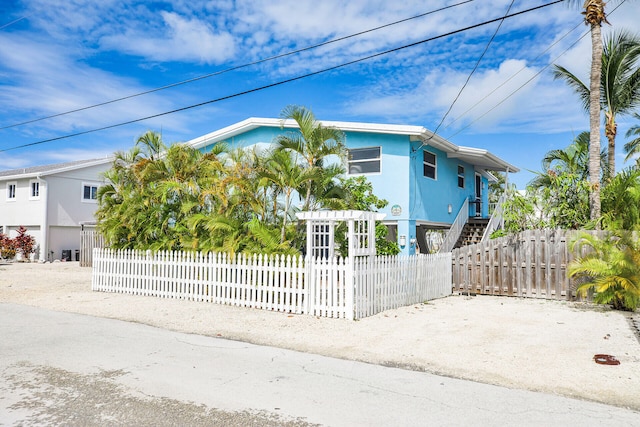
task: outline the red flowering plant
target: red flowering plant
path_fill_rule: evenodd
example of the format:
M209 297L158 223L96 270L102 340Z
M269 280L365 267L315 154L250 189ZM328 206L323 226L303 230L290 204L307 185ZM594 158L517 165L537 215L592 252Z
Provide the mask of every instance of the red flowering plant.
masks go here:
M5 259L12 259L16 253L15 240L10 238L6 235L4 233L0 233L0 258Z
M18 235L13 239L15 243L15 249L20 252L25 260L28 260L29 255L35 251L35 238L32 236L27 234L27 227L21 226L17 229Z

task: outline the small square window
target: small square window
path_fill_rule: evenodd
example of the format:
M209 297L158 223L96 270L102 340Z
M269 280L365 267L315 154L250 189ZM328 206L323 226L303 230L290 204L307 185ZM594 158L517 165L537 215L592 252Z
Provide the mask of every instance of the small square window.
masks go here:
M98 187L97 185L89 184L83 184L83 201L96 201L97 199L97 193Z

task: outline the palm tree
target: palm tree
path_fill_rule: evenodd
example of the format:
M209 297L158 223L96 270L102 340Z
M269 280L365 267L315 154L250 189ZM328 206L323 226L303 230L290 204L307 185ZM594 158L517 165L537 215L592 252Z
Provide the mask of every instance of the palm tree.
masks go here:
M602 54L603 48L602 43L601 28L602 22L607 22L605 11L605 2L602 0L586 0L584 4L584 9L585 21L591 28L592 51L590 81L590 106L589 110L590 124L589 167L589 179L591 187L590 198L590 220L597 221L601 214L600 187L600 99L600 89L602 68Z
M625 162L634 156L640 154L640 123L631 127L627 132L625 136L628 138L633 136L637 136L636 138L626 143L624 147L624 150L627 154L625 158ZM640 114L634 113L634 117L640 122ZM640 157L636 161L636 167L640 166Z
M529 184L535 188L549 187L551 181L551 177L559 174L566 173L575 175L580 180L589 180L589 145L590 139L589 132L581 132L575 139L566 149L558 149L552 150L546 153L542 161L542 172L537 173L538 176ZM601 169L606 170L608 166L606 161L607 157L607 152L603 149L600 156L600 165Z
M602 69L600 90L602 94L601 101L601 107L605 115L605 134L608 140L608 166L609 174L605 174L609 180L615 173L615 141L617 133L616 116L631 113L640 103L640 68L636 65L640 55L640 38L625 31L619 31L606 38L602 58ZM590 90L580 79L563 67L555 66L554 77L564 79L579 95L586 110L590 108Z
M279 147L279 149L292 151L301 157L306 169L321 169L325 166L324 161L328 156L335 155L342 157L347 153L344 143L344 134L341 130L324 126L317 121L313 113L308 108L297 106L288 106L281 113L282 120L293 119L299 127L299 132L292 132L277 137L274 141ZM311 204L313 181L309 180L306 184L305 199L302 210L308 210Z
M287 221L291 215L291 199L294 192L302 187L307 183L317 178L318 169L305 169L295 162L293 155L290 151L280 150L276 150L271 153L266 163L265 168L260 171L260 175L266 179L274 185L284 197L281 232L281 242L285 241L285 236Z
M136 146L142 146L144 153L151 160L153 160L159 156L166 148L162 140L162 137L159 133L151 131L147 131L136 140Z
M578 258L569 264L569 276L584 278L585 282L577 288L578 294L584 295L591 291L596 291L594 299L597 303L610 304L616 309L634 311L640 303L640 241L629 232L616 232L601 239L591 234L583 234L572 245L572 249L581 253L583 247L591 248L591 252Z
M602 54L603 50L601 28L602 22L608 22L606 18L604 0L585 0L583 5L586 24L590 26L592 49L590 80L589 110L590 124L589 165L589 179L591 190L589 194L590 215L591 221L597 221L601 213L600 190L600 106L600 89L602 69ZM571 5L579 0L570 0Z
M607 185L603 190L602 195L603 224L607 229L634 230L640 230L640 169L634 168L628 168L617 174Z

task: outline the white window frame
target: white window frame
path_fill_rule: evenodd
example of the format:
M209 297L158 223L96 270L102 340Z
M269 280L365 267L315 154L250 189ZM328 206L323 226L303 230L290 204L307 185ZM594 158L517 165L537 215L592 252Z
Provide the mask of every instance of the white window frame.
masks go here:
M466 186L465 169L466 168L462 165L458 165L458 172L457 176L458 180L458 188L463 188L463 190ZM460 185L461 181L462 179L462 185ZM462 168L462 172L460 171Z
M84 203L97 203L97 193L100 186L100 183L94 182L83 182L81 188L81 201ZM95 192L96 198L88 198L90 199L85 198L85 187L96 188ZM92 190L90 190L91 195L92 194Z
M30 180L29 185L29 200L39 200L40 198L40 181L36 179L37 180ZM34 195L34 188L37 188L37 194Z
M12 202L17 200L17 181L10 181L6 183L6 200Z
M427 150L423 150L423 177L430 179L437 180L437 154ZM424 172L424 167L427 166L433 167L434 171L434 175L433 177L427 176ZM424 153L428 153L434 156L434 163L428 163L424 158Z
M382 146L370 146L368 147L360 147L348 149L347 158L347 175L355 176L362 175L373 175L382 173ZM351 173L350 166L353 164L368 162L373 162L377 161L379 166L378 171L372 172L365 172ZM369 150L374 149L378 149L378 157L374 157L362 159L354 160L350 160L351 151L364 150L367 149Z

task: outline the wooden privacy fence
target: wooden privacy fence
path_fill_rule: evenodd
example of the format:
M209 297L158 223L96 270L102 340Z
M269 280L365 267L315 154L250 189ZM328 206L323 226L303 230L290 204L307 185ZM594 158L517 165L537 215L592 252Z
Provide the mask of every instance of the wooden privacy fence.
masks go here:
M88 230L81 230L80 235L80 257L79 261L81 267L92 267L93 248L100 248L104 247L104 239L102 235L95 229L90 229Z
M240 255L231 258L224 254L183 252L118 251L106 248L95 248L93 254L92 290L96 291L113 292L200 301L283 312L305 314L326 317L355 319L373 315L384 310L451 295L451 254L420 255L411 257L363 257L352 263L349 258L321 259L314 260L288 256Z
M570 249L570 244L579 232L556 230L533 230L455 249L452 253L453 273L453 292L468 292L482 294L541 298L550 299L572 299L576 297L576 282L568 277L567 266L576 256Z

